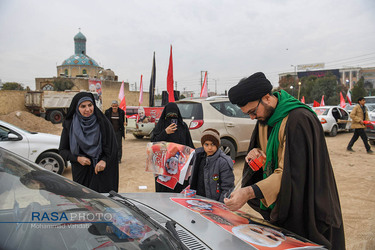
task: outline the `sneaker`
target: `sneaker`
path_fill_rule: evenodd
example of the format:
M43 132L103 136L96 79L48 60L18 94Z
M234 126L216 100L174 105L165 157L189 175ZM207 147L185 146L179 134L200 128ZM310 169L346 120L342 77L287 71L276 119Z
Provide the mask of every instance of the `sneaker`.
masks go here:
M356 152L351 148L347 148L347 151L354 152Z
M375 151L372 151L370 148L368 151L367 149L367 153L371 154Z

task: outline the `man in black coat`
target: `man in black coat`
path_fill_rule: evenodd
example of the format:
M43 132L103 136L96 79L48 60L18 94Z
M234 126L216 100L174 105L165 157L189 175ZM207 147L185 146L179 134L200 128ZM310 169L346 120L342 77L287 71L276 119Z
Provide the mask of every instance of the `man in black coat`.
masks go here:
M118 146L118 160L119 164L121 162L122 154L122 138L126 139L125 138L125 127L124 129L125 121L125 112L121 109L119 107L118 103L115 99L112 103L111 108L110 108L105 111L105 115L111 123L114 129L117 142Z
M274 225L284 228L330 249L345 249L345 243L344 230L340 203L334 175L322 127L315 113L307 106L303 104L283 90L272 93L272 85L262 72L258 72L242 80L235 86L230 89L228 94L231 102L238 105L244 113L248 113L251 119L257 119L257 123L251 138L249 150L243 172L242 187L231 194L230 199L223 199L230 210L236 210L242 207L246 202ZM265 161L260 169L254 170L247 164L262 155Z

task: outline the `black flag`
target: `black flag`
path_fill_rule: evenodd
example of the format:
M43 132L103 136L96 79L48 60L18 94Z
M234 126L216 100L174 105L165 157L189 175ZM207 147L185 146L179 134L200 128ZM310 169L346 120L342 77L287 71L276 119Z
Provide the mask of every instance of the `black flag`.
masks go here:
M153 59L153 63L151 75L150 81L149 92L149 105L150 107L154 107L155 106L154 103L155 90L156 72L155 57L155 53L154 51Z

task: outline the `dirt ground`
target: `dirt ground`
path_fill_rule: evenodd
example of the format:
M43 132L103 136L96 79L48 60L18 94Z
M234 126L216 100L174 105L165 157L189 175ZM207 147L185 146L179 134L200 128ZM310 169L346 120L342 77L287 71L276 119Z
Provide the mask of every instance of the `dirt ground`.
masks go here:
M331 160L334 170L340 198L345 230L346 242L347 249L375 249L375 188L374 184L375 178L375 154L367 154L364 146L360 138L353 147L354 153L346 151L346 146L353 133L340 133L335 137L326 137L326 141L328 146ZM123 143L123 154L122 161L120 165L120 192L154 192L154 179L152 174L144 171L146 158L146 146L150 138L136 139L132 134L127 134L126 139ZM7 115L1 115L0 120L8 122L27 130L41 132L45 132L59 135L62 129L61 124L55 125L29 113L17 111ZM234 170L236 179L235 184L241 179L241 174L244 162L243 157L238 157L234 166ZM260 216L249 207L246 204L241 210L251 213L255 216ZM64 172L63 175L71 179L71 169L67 168Z

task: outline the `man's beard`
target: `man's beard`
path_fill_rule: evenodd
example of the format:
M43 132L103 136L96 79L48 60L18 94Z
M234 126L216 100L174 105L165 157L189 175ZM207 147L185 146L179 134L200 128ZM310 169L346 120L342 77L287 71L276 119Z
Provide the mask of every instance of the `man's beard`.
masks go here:
M263 115L264 120L258 120L260 124L264 125L268 125L267 124L268 121L275 111L275 110L276 109L271 106L264 103L263 102L264 110L264 117Z

